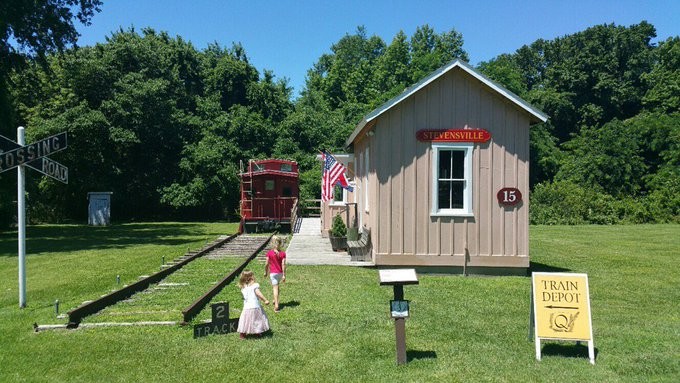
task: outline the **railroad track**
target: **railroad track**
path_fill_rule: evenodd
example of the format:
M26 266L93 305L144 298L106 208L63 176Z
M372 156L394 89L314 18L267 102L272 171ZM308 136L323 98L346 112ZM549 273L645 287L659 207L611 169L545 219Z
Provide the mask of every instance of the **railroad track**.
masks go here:
M103 296L96 300L85 302L78 307L68 312L68 321L67 328L77 328L85 317L97 313L106 308L131 297L135 294L145 291L152 285L160 282L167 277L198 258L217 259L229 257L246 257L244 261L197 299L181 311L183 319L182 324L188 324L210 301L216 295L245 269L248 264L265 248L271 237L236 235L217 240L198 251L189 252L175 261L163 267L160 271L152 275L143 277L138 281Z

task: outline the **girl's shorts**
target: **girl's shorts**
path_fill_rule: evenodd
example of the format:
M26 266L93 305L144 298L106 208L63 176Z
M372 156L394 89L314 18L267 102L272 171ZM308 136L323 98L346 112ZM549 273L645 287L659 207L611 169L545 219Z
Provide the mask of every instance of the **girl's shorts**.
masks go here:
M280 282L282 278L283 274L281 273L271 273L270 276L271 284L274 285L278 285Z

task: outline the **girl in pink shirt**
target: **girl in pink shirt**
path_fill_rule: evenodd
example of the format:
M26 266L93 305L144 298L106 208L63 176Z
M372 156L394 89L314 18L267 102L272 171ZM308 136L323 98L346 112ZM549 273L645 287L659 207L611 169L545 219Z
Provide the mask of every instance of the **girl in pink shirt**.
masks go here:
M286 276L285 277L286 263L286 253L281 250L282 241L280 237L276 236L272 236L272 248L267 252L266 256L267 260L265 266L265 271L264 276L269 275L273 288L274 311L278 313L280 309L279 304L279 284L285 282Z

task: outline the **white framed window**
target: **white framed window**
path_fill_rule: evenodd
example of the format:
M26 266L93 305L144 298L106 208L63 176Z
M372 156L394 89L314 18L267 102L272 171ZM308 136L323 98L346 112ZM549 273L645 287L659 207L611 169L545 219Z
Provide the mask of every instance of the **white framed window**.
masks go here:
M472 216L472 159L473 143L438 143L432 145L432 216Z
M332 205L344 205L349 201L348 190L336 184L333 190L333 200L329 203ZM356 190L356 184L354 180L348 180L349 185ZM356 194L353 198L356 199Z
M347 194L345 189L344 189L340 186L336 184L333 189L333 199L331 202L332 205L342 205L346 202Z

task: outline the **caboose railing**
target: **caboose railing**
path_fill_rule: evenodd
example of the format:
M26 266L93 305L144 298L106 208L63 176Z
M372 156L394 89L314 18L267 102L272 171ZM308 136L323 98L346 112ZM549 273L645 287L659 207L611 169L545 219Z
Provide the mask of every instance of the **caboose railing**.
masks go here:
M294 201L291 211L290 226L291 233L294 233L295 231L298 215L299 200L296 198Z

